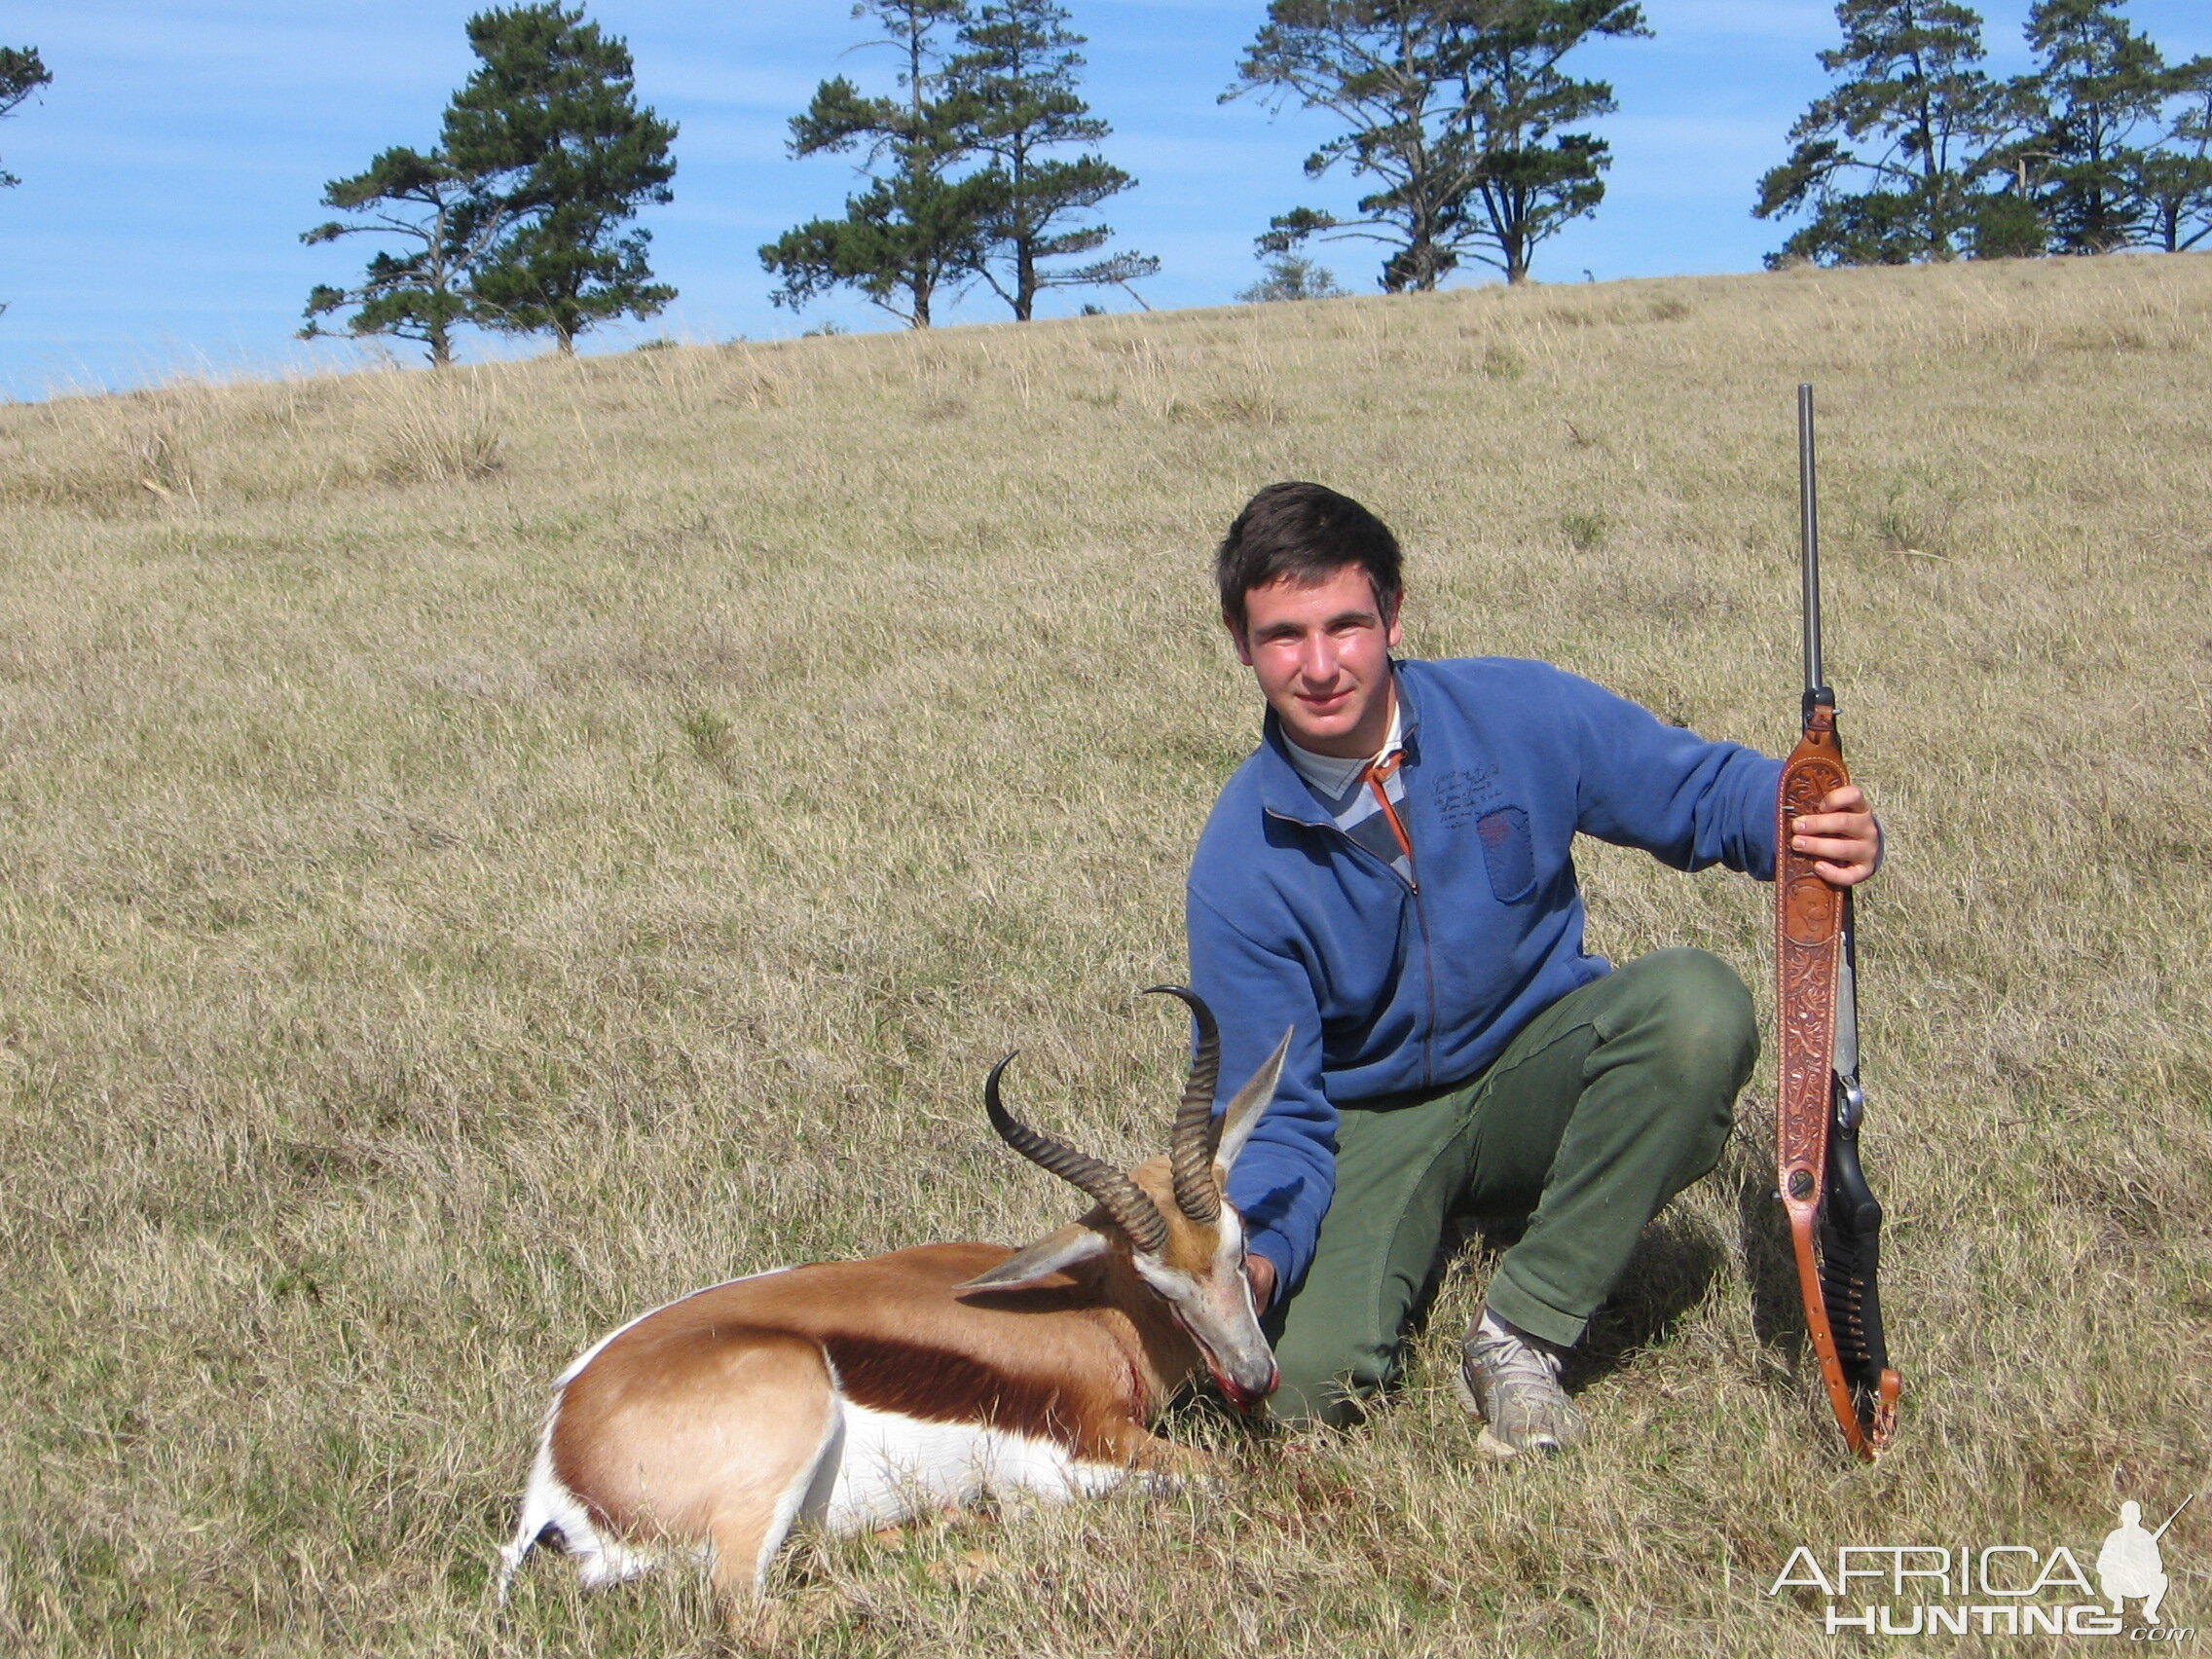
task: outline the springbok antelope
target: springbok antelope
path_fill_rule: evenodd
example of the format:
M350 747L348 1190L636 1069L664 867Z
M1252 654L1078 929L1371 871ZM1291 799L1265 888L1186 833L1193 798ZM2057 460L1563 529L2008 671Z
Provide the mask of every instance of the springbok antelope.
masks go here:
M1278 1374L1247 1287L1242 1218L1224 1198L1223 1181L1275 1089L1290 1033L1217 1119L1211 1109L1219 1069L1218 1029L1202 1000L1182 987L1158 987L1190 1007L1198 1035L1168 1153L1125 1173L1013 1118L999 1096L1010 1053L991 1070L983 1093L991 1126L1013 1148L1096 1201L1086 1216L1018 1251L975 1242L923 1245L866 1260L780 1269L704 1289L637 1318L592 1346L557 1379L513 1541L502 1550L498 1593L539 1541L576 1558L586 1587L625 1578L679 1553L709 1560L717 1588L733 1606L752 1604L788 1530L801 1518L840 1532L882 1527L990 1493L1058 1499L1190 1466L1195 1455L1152 1433L1148 1423L1201 1365L1239 1411L1272 1391Z

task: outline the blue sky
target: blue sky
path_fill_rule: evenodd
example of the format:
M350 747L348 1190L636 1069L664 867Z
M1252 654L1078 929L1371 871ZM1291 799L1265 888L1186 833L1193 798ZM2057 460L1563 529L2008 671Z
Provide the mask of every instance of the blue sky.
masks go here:
M461 30L470 0L166 0L161 4L35 2L7 8L0 44L39 46L56 83L0 126L0 162L24 180L0 200L0 390L20 399L77 387L140 385L178 372L250 373L350 361L350 347L291 340L313 283L346 280L370 251L364 240L309 249L297 233L321 219L320 188L392 143L431 143L444 103L473 66ZM591 17L631 43L642 98L682 124L675 203L647 211L656 270L682 296L659 323L604 331L586 349L609 349L663 330L682 339L773 338L830 320L855 329L892 325L857 299L822 303L799 316L771 307L756 248L794 223L837 208L854 178L843 159L788 160L786 124L823 78L842 72L869 87L889 80L889 55L850 50L867 34L844 0L592 0ZM1755 177L1782 157L1786 128L1826 83L1813 55L1836 40L1831 7L1819 0L1645 0L1655 39L1589 47L1571 64L1614 83L1621 109L1600 125L1616 157L1603 209L1538 250L1534 275L1550 281L1752 270L1783 233L1748 216ZM1141 182L1109 208L1121 244L1161 257L1163 273L1142 289L1156 308L1223 304L1257 275L1250 240L1283 207L1344 205L1355 193L1349 178L1309 184L1300 164L1327 128L1293 112L1272 120L1257 101L1216 102L1265 13L1264 0L1066 0L1089 43L1087 95L1116 130L1104 150ZM2127 14L2174 58L2212 51L2212 7L2203 0L2133 0ZM2026 68L2019 29L2028 0L1986 6L1992 71ZM1369 288L1375 256L1353 243L1323 255L1349 286ZM980 290L945 320L1004 319L1004 305ZM1073 311L1086 296L1060 291L1042 309ZM501 348L471 335L463 355L481 358Z

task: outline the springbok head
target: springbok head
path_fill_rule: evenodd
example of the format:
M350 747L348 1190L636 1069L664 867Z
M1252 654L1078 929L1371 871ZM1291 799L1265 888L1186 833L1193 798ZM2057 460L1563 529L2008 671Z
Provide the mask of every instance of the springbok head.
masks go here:
M1137 1274L1164 1301L1226 1396L1243 1411L1274 1389L1277 1374L1272 1350L1263 1333L1244 1271L1246 1238L1242 1219L1223 1196L1226 1177L1274 1093L1292 1034L1285 1036L1218 1117L1211 1111L1221 1064L1217 1022L1199 996L1180 986L1155 986L1147 992L1178 997L1191 1011L1198 1036L1166 1157L1153 1159L1125 1173L1016 1120L1001 1102L1000 1079L1014 1054L1007 1054L990 1072L985 1088L985 1106L993 1128L1013 1149L1094 1198L1096 1208L960 1288L1013 1288L1124 1246Z

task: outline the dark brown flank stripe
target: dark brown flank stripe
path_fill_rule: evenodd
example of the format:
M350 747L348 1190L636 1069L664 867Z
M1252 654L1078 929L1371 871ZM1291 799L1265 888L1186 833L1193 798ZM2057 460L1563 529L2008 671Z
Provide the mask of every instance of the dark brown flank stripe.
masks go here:
M822 1339L847 1397L861 1406L927 1420L976 1422L1082 1450L1081 1410L1058 1387L1033 1379L1004 1374L959 1353L889 1338L837 1335Z

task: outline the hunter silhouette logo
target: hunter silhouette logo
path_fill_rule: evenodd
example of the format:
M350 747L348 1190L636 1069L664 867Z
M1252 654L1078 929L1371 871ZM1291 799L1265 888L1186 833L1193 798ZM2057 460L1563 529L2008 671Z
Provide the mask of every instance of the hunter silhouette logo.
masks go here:
M2192 1627L2160 1624L2170 1581L2159 1541L2194 1498L2192 1493L2154 1531L2143 1527L2141 1504L2127 1500L2094 1559L2094 1583L2074 1549L2064 1544L2048 1548L2009 1542L1851 1544L1835 1549L1830 1560L1800 1544L1766 1592L1772 1598L1790 1590L1813 1593L1825 1602L1817 1614L1827 1636L1850 1630L1871 1636L1904 1637L1944 1635L2110 1637L2154 1643L2191 1642L2199 1634ZM2139 1604L2135 1619L2124 1616L2128 1603Z
M2141 1616L2145 1626L2157 1626L2160 1606L2170 1582L2164 1570L2158 1540L2194 1496L2193 1492L2156 1531L2147 1531L2140 1526L2141 1506L2132 1500L2122 1503L2120 1526L2108 1534L2095 1563L2100 1588L2116 1615L2121 1613L2123 1600L2141 1599Z

